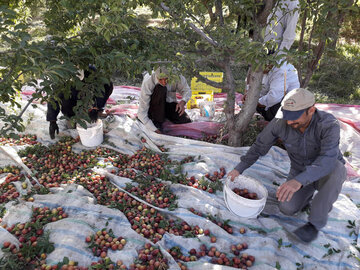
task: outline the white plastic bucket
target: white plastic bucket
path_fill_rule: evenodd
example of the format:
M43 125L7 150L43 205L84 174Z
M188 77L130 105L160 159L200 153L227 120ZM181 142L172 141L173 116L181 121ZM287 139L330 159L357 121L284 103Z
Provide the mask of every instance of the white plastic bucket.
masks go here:
M103 141L103 123L101 119L98 119L95 123L91 123L91 124L87 123L87 129L82 128L80 125L77 125L77 130L79 134L81 142L84 146L91 147L97 146L101 144Z
M267 199L268 193L267 189L263 186L261 182L257 180L246 176L240 175L232 181L228 178L226 179L224 187L224 198L226 205L230 211L236 215L241 217L252 218L256 218L260 214L264 207ZM254 200L245 198L236 194L236 193L232 191L234 188L247 189L251 192L256 192L259 199Z

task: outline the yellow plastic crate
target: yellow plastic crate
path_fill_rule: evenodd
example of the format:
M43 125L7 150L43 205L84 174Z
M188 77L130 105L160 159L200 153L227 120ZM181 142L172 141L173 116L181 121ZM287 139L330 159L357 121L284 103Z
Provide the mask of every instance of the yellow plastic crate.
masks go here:
M196 77L193 77L191 81L191 89L194 91L212 91L216 93L220 93L222 91L220 88L216 88L199 81L198 80ZM200 76L201 75L210 80L216 82L222 82L223 80L223 72L200 72Z
M188 101L187 105L187 109L199 108L199 103L205 101L212 101L214 100L213 91L192 91L192 96L190 100Z

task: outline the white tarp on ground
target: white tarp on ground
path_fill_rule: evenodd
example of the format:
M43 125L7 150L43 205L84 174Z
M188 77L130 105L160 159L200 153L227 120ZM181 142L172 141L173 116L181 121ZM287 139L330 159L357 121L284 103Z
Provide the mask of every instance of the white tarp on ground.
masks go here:
M360 263L354 256L360 257L359 253L354 246L358 240L360 211L356 205L360 203L360 177L354 176L344 183L343 190L330 213L327 225L320 231L318 239L310 244L302 244L293 239L288 232L307 222L307 214L303 212L293 217L284 216L278 209L275 194L278 185L284 182L289 169L289 161L286 151L274 146L266 156L259 159L257 163L243 173L259 180L268 188L269 196L264 210L261 216L255 219L248 219L235 216L227 209L221 192L212 194L186 186L173 184L171 189L179 197L178 202L179 208L175 211L162 211L185 220L191 225L198 225L204 229L209 229L219 240L212 244L207 236L191 239L168 234L157 244L165 249L178 245L185 255L192 248L198 248L202 242L209 246L215 246L222 251L230 253L230 245L245 242L250 246L245 252L256 257L256 263L251 269L330 269L359 269ZM54 263L66 256L82 265L89 265L91 260L95 261L84 240L90 233L103 228L105 223L109 222L108 228L112 228L115 234L129 239L129 244L121 251L110 253L112 260L123 259L127 265L136 257L136 249L148 240L135 233L124 215L119 211L94 204L93 196L81 187L74 186L55 189L56 193L48 195L36 195L34 204L27 202L9 207L3 222L23 222L32 206L61 206L70 214L68 219L48 224L45 229L50 231L50 238L55 244L55 251L48 256L48 263ZM189 175L200 175L217 170L221 167L225 167L228 173L238 162L240 157L248 148L237 148L168 136L145 131L140 123L125 116L115 116L111 121L103 120L109 132L106 136L109 141L115 144L118 151L129 154L142 147L141 137L147 138L146 146L156 151L156 145L165 145L169 150L170 157L179 159L188 155L201 156L201 162L188 163L185 167ZM26 133L36 134L41 143L48 144L53 142L48 135L48 124L45 120L46 107L38 104L38 108L30 108L25 116L33 119L26 129ZM342 126L342 135L341 149L352 152L350 163L354 162L355 167L359 167L359 134L346 126ZM199 211L229 221L235 232L231 235L215 224L188 211L191 206ZM205 257L197 261L186 264L191 269L228 269L228 267L210 264L210 257ZM77 136L77 130L65 130L64 121L59 120L59 126L63 134ZM0 245L12 238L11 234L0 228ZM109 174L112 181L120 187L125 187L121 178ZM8 165L6 155L2 152L0 156L1 166ZM171 269L179 269L174 261L163 251L170 260ZM357 228L348 228L348 221L355 221ZM329 249L340 250L327 257ZM238 233L241 227L247 228L247 232L243 234ZM83 149L79 142L74 148ZM69 193L69 188L74 191Z

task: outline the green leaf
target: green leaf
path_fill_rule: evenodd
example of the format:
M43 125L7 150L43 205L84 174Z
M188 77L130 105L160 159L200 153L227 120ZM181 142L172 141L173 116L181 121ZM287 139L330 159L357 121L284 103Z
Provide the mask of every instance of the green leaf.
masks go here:
M68 257L64 257L63 262L63 263L67 265L68 263L69 265L69 258Z
M110 43L111 38L111 34L109 30L105 29L107 30L105 30L103 35L107 42Z

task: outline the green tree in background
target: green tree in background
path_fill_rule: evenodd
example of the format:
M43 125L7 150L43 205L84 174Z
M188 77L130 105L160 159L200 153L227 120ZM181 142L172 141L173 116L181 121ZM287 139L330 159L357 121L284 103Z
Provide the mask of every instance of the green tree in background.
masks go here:
M315 70L316 70L323 55L326 50L335 50L341 27L345 19L350 14L360 14L359 3L358 1L348 0L338 0L334 1L318 0L301 0L301 13L299 21L300 31L300 35L299 44L297 49L298 55L293 61L298 70L300 83L301 87L307 87Z
M280 1L276 0L213 0L182 1L114 0L95 1L91 0L67 0L17 1L0 1L0 57L0 100L18 107L17 97L22 86L27 85L35 87L36 91L31 100L47 101L51 97L56 97L59 92L70 95L70 87L74 85L81 90L82 101L76 109L75 121L87 120L86 109L101 87L90 83L86 85L77 78L76 74L79 69L84 69L90 64L94 64L99 71L97 75L99 85L108 81L114 71L119 71L131 77L151 69L158 64L165 64L178 70L189 78L196 76L199 80L221 89L228 94L225 105L226 127L229 133L229 145L241 145L243 136L254 113L259 96L264 66L268 64L278 65L279 55L268 55L268 49L272 47L272 42L263 43L268 16ZM358 2L343 0L332 1L320 0L301 0L300 17L299 22L300 38L297 51L293 47L287 54L287 58L298 67L302 86L307 86L328 44L333 47L341 30L342 23L347 22L348 14L358 12ZM0 119L4 124L1 128L1 133L11 132L14 128L19 131L23 130L22 118L23 108L20 114L12 114L0 107ZM236 91L243 91L244 78L237 81L239 69L248 70L249 86L247 94L247 101L238 115L234 114ZM207 80L198 73L209 69L224 72L224 80L221 84ZM151 18L160 22L155 26L150 26L149 21L138 15L137 9L151 7ZM44 37L32 30L33 17L40 18L44 25Z
M100 94L100 86L108 81L114 70L121 70L126 74L139 74L145 69L150 69L150 62L157 60L153 51L166 51L167 47L162 47L161 43L153 41L150 37L156 37L159 33L146 25L144 21L136 16L133 10L137 3L133 1L76 1L72 0L56 1L49 0L43 2L43 9L42 17L45 24L46 39L30 35L32 28L31 11L36 11L37 17L41 4L34 8L34 1L10 1L0 7L1 61L0 98L2 102L7 102L16 107L20 106L16 99L23 85L35 86L36 91L25 108L18 114L11 114L0 107L0 119L4 124L1 128L1 133L7 133L14 128L20 131L24 128L21 119L24 111L33 99L38 99L42 102L49 100L49 97L56 97L59 92L70 95L70 86L74 85L81 90L80 95L83 101L74 109L77 111L76 120L88 119L86 111L94 96ZM90 80L86 86L76 75L78 70L87 68L90 63L97 67L97 85Z

